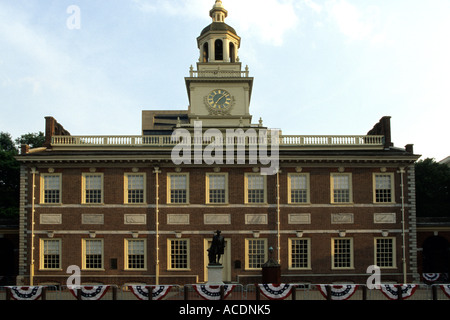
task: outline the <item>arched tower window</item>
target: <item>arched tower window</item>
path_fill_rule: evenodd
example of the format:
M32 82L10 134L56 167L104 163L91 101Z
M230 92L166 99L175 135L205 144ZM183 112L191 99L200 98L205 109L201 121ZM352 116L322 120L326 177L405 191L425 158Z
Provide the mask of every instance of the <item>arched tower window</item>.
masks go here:
M229 45L230 61L231 62L233 63L236 62L236 58L235 47L234 43L230 42Z
M203 55L202 53L203 58L202 61L204 62L208 62L209 60L209 49L207 41L205 44L204 42L203 49Z
M218 39L215 42L215 60L223 60L223 44L222 40Z

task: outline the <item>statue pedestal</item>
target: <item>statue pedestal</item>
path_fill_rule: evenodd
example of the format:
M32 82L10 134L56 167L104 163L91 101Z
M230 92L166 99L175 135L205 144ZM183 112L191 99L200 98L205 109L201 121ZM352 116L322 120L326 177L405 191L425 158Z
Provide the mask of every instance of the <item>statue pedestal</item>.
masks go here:
M207 266L208 272L208 280L207 284L210 285L223 285L223 265L219 264L215 265L209 265Z

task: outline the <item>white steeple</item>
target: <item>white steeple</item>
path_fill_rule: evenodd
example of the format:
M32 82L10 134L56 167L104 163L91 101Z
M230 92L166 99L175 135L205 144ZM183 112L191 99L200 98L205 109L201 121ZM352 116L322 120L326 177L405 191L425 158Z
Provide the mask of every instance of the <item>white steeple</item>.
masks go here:
M228 14L228 12L224 7L221 0L216 0L216 1L213 7L210 11L210 15L212 18L213 22L224 22L224 21Z

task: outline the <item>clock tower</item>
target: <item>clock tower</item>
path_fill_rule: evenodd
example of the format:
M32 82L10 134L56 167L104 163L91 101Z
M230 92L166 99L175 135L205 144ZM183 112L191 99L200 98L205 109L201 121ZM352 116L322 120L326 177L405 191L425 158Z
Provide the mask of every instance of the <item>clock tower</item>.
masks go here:
M248 66L242 71L242 65L239 59L238 51L240 47L241 38L237 34L235 29L225 23L225 19L229 14L220 0L216 1L210 12L212 23L203 29L196 41L200 52L196 71L192 65L190 71L190 76L185 78L189 102L189 109L188 114L189 126L193 126L195 121L202 121L203 128L210 127L219 128L242 127L250 126L252 116L248 113L253 83L253 78L249 76Z

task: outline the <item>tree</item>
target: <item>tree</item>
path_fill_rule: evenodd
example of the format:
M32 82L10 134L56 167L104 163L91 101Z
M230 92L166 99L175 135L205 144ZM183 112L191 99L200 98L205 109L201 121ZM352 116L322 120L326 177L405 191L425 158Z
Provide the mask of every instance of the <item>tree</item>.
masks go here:
M421 217L450 217L450 168L446 165L435 162L434 159L428 158L424 160L418 161L415 166L416 188L416 197L417 215Z
M19 211L19 203L20 181L19 183L20 167L18 161L14 158L18 153L10 134L2 132L0 132L0 217L10 217L17 216Z
M22 144L26 144L30 146L30 148L36 148L41 147L44 145L45 141L45 136L43 132L38 132L40 133L30 133L21 135L21 137L15 140L16 144L20 147Z

